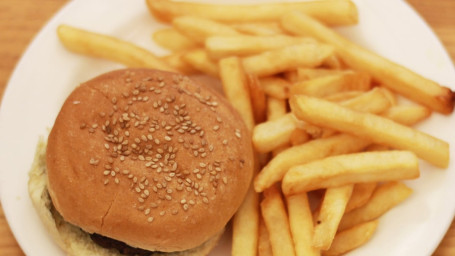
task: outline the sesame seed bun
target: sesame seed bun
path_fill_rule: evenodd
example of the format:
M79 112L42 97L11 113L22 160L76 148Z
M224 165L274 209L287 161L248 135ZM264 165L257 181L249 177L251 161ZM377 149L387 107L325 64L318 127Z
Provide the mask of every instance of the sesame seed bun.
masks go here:
M32 167L29 173L28 191L34 207L45 227L54 240L64 251L68 256L124 256L125 254L113 248L105 248L99 245L92 240L89 233L85 232L78 227L71 224L64 220L62 216L55 210L47 189L46 150L46 142L41 139L37 146L35 157ZM199 256L206 255L215 247L223 232L223 230L199 246L183 251L179 251L167 253L163 252L152 252L146 255L161 256Z
M241 204L252 178L253 162L253 152L249 134L239 115L220 94L179 74L147 69L125 69L104 74L78 86L65 101L48 138L46 158L49 194L56 209L66 221L90 233L95 233L124 242L128 245L153 251L171 252L187 250L199 246L220 232Z

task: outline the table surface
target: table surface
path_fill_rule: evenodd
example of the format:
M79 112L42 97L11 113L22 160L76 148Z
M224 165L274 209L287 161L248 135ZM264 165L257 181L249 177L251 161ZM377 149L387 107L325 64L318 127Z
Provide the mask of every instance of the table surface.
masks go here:
M27 46L33 38L51 16L57 12L68 0L1 0L0 6L0 101L9 78L16 64ZM455 10L455 1L443 0L435 0L431 1L423 0L406 0L410 5L423 17L436 33L449 53L453 62L455 62L455 15L452 14ZM11 255L23 255L23 253L18 245L11 232L0 204L0 256ZM455 220L440 244L434 255L443 256L455 255Z

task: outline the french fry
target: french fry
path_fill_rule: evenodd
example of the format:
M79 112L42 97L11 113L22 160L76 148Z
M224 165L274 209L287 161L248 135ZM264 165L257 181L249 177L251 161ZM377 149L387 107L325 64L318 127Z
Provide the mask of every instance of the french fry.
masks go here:
M327 68L336 70L340 70L340 69L344 68L345 65L342 62L336 55L332 55L326 59L325 60L323 63L321 67L323 68Z
M340 102L354 98L364 93L363 91L344 91L346 92L341 92L323 97L324 100L326 100L334 102Z
M279 23L275 22L249 22L247 23L243 22L245 23L232 24L232 28L233 27L240 32L244 34L259 36L264 36L281 35L285 34Z
M312 79L321 77L329 75L341 74L346 73L350 73L353 71L349 70L341 70L322 68L297 68L297 69L286 71L284 74L286 79L293 83L296 82Z
M294 246L291 233L290 228L289 222L284 203L279 190L275 187L271 187L264 192L264 198L260 204L264 221L268 231L272 249L274 255L287 255L291 256L295 254Z
M180 16L172 20L172 23L175 28L184 35L198 42L203 44L208 37L218 35L230 36L237 35L241 35L238 31L227 25L212 20L194 16Z
M256 123L260 123L265 121L267 117L267 101L265 93L262 88L259 80L256 76L249 74L246 75L247 79L247 82L250 94L250 99L252 106L255 122Z
M359 183L355 184L349 201L347 205L346 206L345 212L349 212L364 205L370 198L378 183L374 182L370 182L368 183Z
M258 194L254 192L251 185L242 204L237 211L234 216L232 222L232 237L231 256L256 256L258 249L258 239L259 217L259 207L258 209L259 201Z
M292 133L297 127L293 115L289 113L277 119L259 124L254 127L253 132L252 140L255 148L258 152L263 153L269 152L281 146L285 145L290 142L290 137Z
M189 50L180 57L194 69L212 76L217 77L219 76L219 69L217 63L212 61L208 56L206 51L203 49L198 48L198 49Z
M319 250L312 246L313 234L313 222L311 210L309 203L307 193L302 193L287 197L287 203L289 219L290 228L294 244L295 251L297 256L316 256L320 255Z
M349 25L356 24L358 20L358 15L356 6L350 1L340 1L336 0L286 3L267 3L244 5L209 4L171 1L167 0L147 0L147 4L151 13L162 20L169 21L178 16L187 15L192 15L220 21L227 22L273 21L277 21L284 15L290 11L297 10L316 18L329 25Z
M259 210L258 206L259 202L258 194L254 191L252 183L242 204L233 219L232 256L256 256L258 248ZM240 60L236 57L223 58L219 63L220 71L220 75L225 95L234 107L240 114L247 127L251 131L255 124L251 101L250 100L249 89L247 84L246 75L241 65ZM258 157L254 158L255 173L257 173L259 166Z
M454 94L450 89L424 77L398 64L386 59L351 42L316 20L302 13L296 12L292 12L282 18L282 24L283 28L292 33L299 35L310 35L323 42L333 45L336 49L337 55L350 67L357 70L362 70L370 74L375 79L385 86L412 100L422 104L434 110L447 115L453 111L454 103Z
M169 71L177 71L153 54L147 50L130 43L113 37L92 32L65 25L60 25L57 29L57 35L64 46L71 51L81 54L93 57L105 59L124 64L129 67L139 67L159 69Z
M272 97L268 97L267 100L267 119L268 121L272 121L277 119L283 116L287 113L287 108L286 101L281 99L279 99Z
M304 164L329 156L358 152L371 143L367 140L362 139L346 134L339 134L329 138L313 140L298 146L292 147L282 152L275 157L259 172L254 181L254 185L256 192L261 192L275 183L281 180L292 166Z
M280 99L287 99L289 96L289 89L291 85L288 81L279 77L273 76L269 76L271 77L264 77L260 78L260 83L264 91L268 96Z
M294 146L300 145L307 142L312 139L312 137L306 130L300 129L295 129L292 133L291 135L290 142L291 145Z
M216 36L208 37L205 41L205 48L207 49L208 53L211 58L217 59L233 55L241 57L244 56L258 54L262 52L302 43L316 43L315 39L303 37L294 37L285 35L263 36L253 36L243 35L235 36L230 35L226 36Z
M337 234L334 239L332 245L330 249L322 253L323 256L336 256L341 255L361 246L370 240L376 229L378 225L378 221L374 220L360 224L351 228L338 233Z
M308 121L316 125L322 126L357 135L357 136L367 138L377 143L387 145L397 149L408 150L413 151L416 155L438 167L444 168L447 167L449 160L449 147L448 143L415 129L400 124L389 119L371 114L351 110L333 103L315 98L302 95L291 97L290 102L291 109L297 118Z
M385 111L382 115L383 116L390 119L402 124L410 126L415 124L427 118L431 115L431 110L426 107L418 105L412 104L407 105L399 105L392 107Z
M268 232L263 219L261 215L260 217L259 225L258 246L258 256L273 256L273 254L271 246Z
M322 203L319 212L315 225L313 238L312 243L313 246L322 250L328 250L330 247L337 231L339 223L345 211L346 206L351 196L353 189L353 184L349 184L338 187L331 187L326 189Z
M342 219L339 226L339 230L344 230L354 226L361 223L373 220L377 218L382 215L395 206L400 203L407 198L412 193L412 189L408 187L403 183L398 181L393 181L382 184L376 189L368 202L364 205L345 214Z
M390 100L382 88L376 87L371 90L362 94L361 94L356 97L339 102L340 106L348 108L352 110L361 112L368 113L378 114L388 110L391 106Z
M160 57L160 59L167 63L170 66L177 70L181 73L186 74L194 74L200 72L194 68L194 67L187 62L183 60L183 56L186 52L176 52L178 53L174 53L164 56Z
M350 109L355 110L362 112L378 114L383 112L387 110L390 106L390 102L386 95L382 92L383 88L377 87L369 91L361 94L356 97L340 102L339 101L339 105ZM333 135L337 133L337 130L325 127L318 126L305 122L297 122L299 128L303 130L307 133L313 138L325 138Z
M173 28L166 28L155 31L152 36L153 40L160 46L166 49L173 51L181 51L195 48L199 46L196 42L185 36L175 29Z
M248 73L254 74L260 77L272 75L291 69L299 67L315 67L319 65L328 57L333 54L333 48L327 45L316 43L300 43L302 44L293 45L281 48L263 52L259 54L250 56L243 58L242 62L245 70Z
M371 80L368 74L358 72L348 72L350 73L345 73L330 75L295 83L291 86L290 91L291 95L304 94L309 96L320 97L324 97L333 94L346 91L368 91L371 87Z
M292 167L286 173L282 181L282 189L285 194L289 195L317 189L332 187L363 182L377 182L418 178L420 174L417 157L412 152L406 151L400 151L384 151L355 153L328 157L323 159Z

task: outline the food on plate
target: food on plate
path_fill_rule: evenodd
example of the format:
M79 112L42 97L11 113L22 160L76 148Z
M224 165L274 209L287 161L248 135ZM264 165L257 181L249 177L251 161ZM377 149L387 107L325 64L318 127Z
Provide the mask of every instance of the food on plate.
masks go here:
M174 71L176 70L149 51L134 44L117 38L81 29L66 25L60 25L57 30L57 33L62 44L68 49L74 52L92 57L101 58L121 63L129 67L140 67L165 70L168 71Z
M298 118L308 121L313 124L334 129L366 138L375 142L393 147L397 149L410 150L423 159L440 168L446 168L449 163L449 144L437 138L413 128L400 124L384 117L352 110L336 104L323 100L303 95L298 95L290 99L290 103L292 111Z
M245 154L243 148L234 147L245 162L240 162L254 178L252 184L246 184L250 176L242 178L242 196L236 195L236 212L232 221L232 235L231 252L232 256L281 255L340 255L365 244L372 236L382 215L408 198L412 191L403 181L420 177L419 157L441 168L446 168L449 162L448 143L411 126L430 117L434 111L449 115L453 110L453 91L351 42L328 26L357 24L358 18L356 6L349 0L329 0L280 3L230 5L161 0L146 0L151 15L170 26L155 31L152 37L158 45L169 51L165 56L157 57L141 49L110 37L62 26L59 30L60 40L70 50L119 62L129 66L150 67L176 71L189 75L207 77L220 83L226 99L239 114L232 125L242 120L245 126L229 135L242 141L251 139L254 150ZM103 172L107 186L123 185L123 168L117 171L109 163ZM132 176L134 192L138 188L138 205L153 194L150 190L145 195L139 184L146 181ZM218 135L214 153L219 146L231 153L232 142L228 139ZM141 208L152 225L160 220L152 208ZM205 114L203 122L212 124L212 132L220 130L225 119L220 124ZM215 167L214 175L222 180L217 183L217 188L230 185L231 178L225 180ZM188 199L179 199L184 212L191 213L192 205ZM203 163L200 167L187 172L198 179L207 163ZM165 113L171 102L163 101L154 108ZM214 238L205 243L203 255L217 242ZM87 124L84 129L98 130L101 124ZM193 126L195 135L208 136L208 130L202 133ZM199 157L208 152L194 150L192 155ZM150 138L140 136L135 143L143 143ZM191 182L183 178L181 185L196 181L190 178ZM155 246L165 246L172 240L167 240ZM121 51L112 51L112 45L117 45ZM141 60L150 55L150 63ZM115 149L108 143L103 149ZM191 241L202 235L196 232ZM209 103L209 109L220 107ZM168 110L180 113L182 108ZM133 124L141 125L141 120L137 119ZM200 196L208 192L196 190ZM201 96L200 103L207 99ZM124 116L132 121L133 116ZM187 142L190 148L196 145ZM152 151L160 146L154 145Z
M318 1L277 3L265 3L245 5L194 3L190 2L163 0L147 0L147 4L149 9L154 16L165 21L170 21L176 17L187 15L192 15L224 22L240 22L263 21L278 21L287 13L291 11L300 11L308 14L317 19L321 20L325 23L331 25L349 25L356 24L358 20L358 15L356 5L351 1L342 1L334 0Z
M248 190L253 173L253 152L249 132L239 115L221 94L180 74L148 69L122 69L103 74L78 86L66 99L56 119L46 145L40 145L34 168L30 173L29 190L35 206L50 232L65 251L72 255L123 255L128 253L146 255L156 251L159 255L205 255L214 247L225 226L240 206Z
M251 131L255 124L253 105L251 101L250 91L248 79L238 57L232 56L221 60L219 64L221 81L224 93L227 99L240 114L249 131ZM250 186L244 201L235 215L232 222L233 231L231 252L233 256L237 255L254 256L257 254L259 221L259 211L258 207L259 195ZM254 153L254 173L257 173L259 167L258 156Z
M331 45L335 47L335 51L346 64L356 70L362 70L370 74L375 79L379 81L385 86L397 92L410 99L441 113L448 114L452 112L454 107L454 94L450 89L424 77L404 67L363 48L337 34L337 33L316 20L302 13L294 12L284 16L281 23L284 29L298 35L312 36L320 41Z

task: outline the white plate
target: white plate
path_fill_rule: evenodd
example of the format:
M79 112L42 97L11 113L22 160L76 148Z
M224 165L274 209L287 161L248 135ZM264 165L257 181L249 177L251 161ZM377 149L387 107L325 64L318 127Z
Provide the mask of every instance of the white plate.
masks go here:
M144 47L160 54L165 52L152 43L150 36L152 31L164 25L159 24L149 15L144 1L116 0L82 0L71 2L64 8L44 27L23 56L11 78L2 103L0 119L0 155L1 177L0 184L1 200L7 219L16 238L27 255L63 255L47 234L34 210L28 197L27 188L28 173L39 136L46 135L53 122L64 99L77 84L101 73L122 66L105 61L91 59L70 53L63 48L57 38L55 31L58 24L64 23L131 40ZM439 170L421 161L422 176L418 180L406 183L415 190L411 197L382 217L377 231L370 242L349 255L430 255L444 235L454 215L455 209L455 171L453 163L454 152L453 147L450 152L452 162L447 170ZM455 71L450 59L435 35L416 13L404 1L390 0L381 1L369 0L357 0L361 22L357 26L340 29L341 32L356 42L414 70L429 78L453 88L455 87ZM455 142L455 133L451 132L455 124L455 118L434 114L431 119L418 127L424 131L452 143ZM222 245L212 255L229 255L229 240L223 240Z

